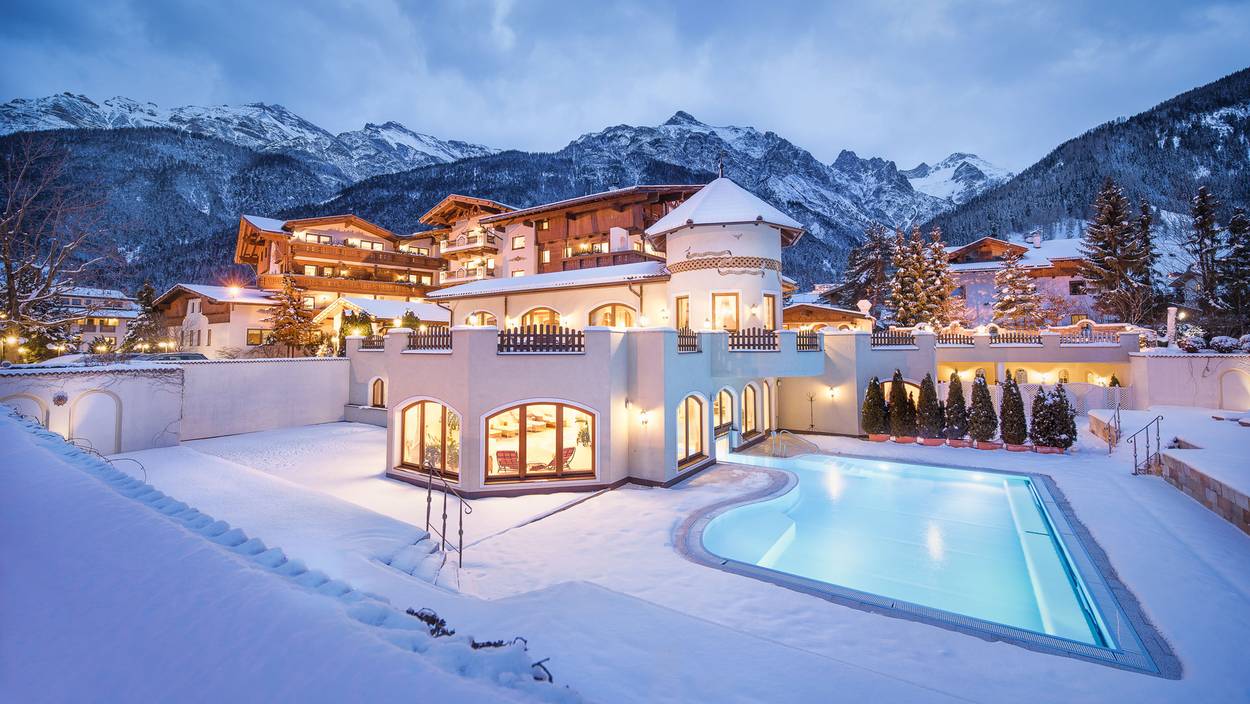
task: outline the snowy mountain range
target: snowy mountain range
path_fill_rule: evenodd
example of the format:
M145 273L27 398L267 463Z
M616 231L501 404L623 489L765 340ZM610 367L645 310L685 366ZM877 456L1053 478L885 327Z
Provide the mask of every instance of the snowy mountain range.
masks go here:
M1013 174L990 163L973 154L955 153L931 166L923 162L915 168L901 172L909 181L915 190L959 205L981 193L1010 179Z
M264 153L281 153L315 160L324 164L322 175L328 183L340 187L376 175L490 154L499 150L455 140L444 140L412 131L397 122L365 125L364 129L333 134L280 106L258 103L235 106L187 106L168 109L118 96L98 103L83 95L64 93L36 99L16 99L0 105L0 135L28 131L68 129L114 129L148 127L170 128L215 138Z

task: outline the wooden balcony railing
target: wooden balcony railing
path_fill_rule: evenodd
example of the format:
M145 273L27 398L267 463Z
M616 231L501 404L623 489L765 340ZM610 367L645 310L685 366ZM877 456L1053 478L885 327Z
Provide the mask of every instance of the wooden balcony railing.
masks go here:
M380 294L406 296L420 296L425 294L430 287L426 285L399 281L394 282L342 277L327 277L298 274L289 274L295 286L299 289L352 293ZM258 277L258 287L267 290L280 290L283 285L283 274L265 274Z
M1099 333L1079 334L1072 335L1062 335L1060 341L1062 345L1106 343L1119 343L1118 333Z
M911 346L915 345L915 338L913 334L909 332L889 331L873 331L870 343L871 347L904 346Z
M701 352L701 336L696 332L688 328L685 328L678 331L677 344L677 351L680 353L694 353Z
M554 325L534 325L498 331L498 353L585 353L585 336L583 331Z
M747 328L729 332L728 346L731 351L778 351L778 336L775 330L763 328Z
M1008 331L1004 332L999 332L991 335L990 345L1009 344L1029 344L1038 345L1042 344L1040 333L1019 331Z
M820 335L815 331L799 331L796 335L796 347L797 351L803 352L820 351L822 340Z
M340 245L327 245L296 241L292 241L290 245L292 254L297 257L301 256L330 259L338 261L367 264L376 264L428 270L441 270L446 268L447 264L442 258L425 256L406 252L396 252Z
M453 344L453 336L450 328L442 327L431 327L424 331L409 332L406 350L424 351L451 351Z
M380 335L371 335L365 337L361 342L360 349L366 349L377 350L384 349L385 338Z
M623 250L614 252L595 252L577 253L540 265L540 273L544 273L592 268L650 261L664 261L664 256L660 254L650 254L633 250Z
M464 268L443 272L440 278L441 283L445 284L466 281L474 281L489 278L493 278L497 276L496 270L488 267L477 267L472 269Z
M489 234L481 235L461 235L453 239L448 239L440 244L440 252L449 253L477 249L498 250L500 243L500 238L496 235Z
M936 338L937 344L950 345L974 345L974 340L972 335L956 333L937 333Z

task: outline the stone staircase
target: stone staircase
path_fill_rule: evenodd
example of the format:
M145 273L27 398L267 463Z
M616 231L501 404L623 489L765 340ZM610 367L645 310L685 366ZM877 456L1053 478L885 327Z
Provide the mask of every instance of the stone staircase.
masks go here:
M420 538L412 544L404 546L388 557L382 559L383 563L395 569L423 580L453 590L459 590L459 572L456 561L447 559L447 553L442 550L440 543L427 532L422 531Z

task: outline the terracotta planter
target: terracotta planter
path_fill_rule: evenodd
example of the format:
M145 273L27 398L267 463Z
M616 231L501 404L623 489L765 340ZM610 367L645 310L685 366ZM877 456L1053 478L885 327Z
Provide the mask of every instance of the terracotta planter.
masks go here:
M1065 452L1064 448L1044 446L1036 446L1034 448L1035 452L1042 454L1062 454Z
M1031 446L1023 444L1016 444L1006 443L1005 447L1008 451L1017 452L1027 452L1031 450Z
M953 439L947 439L947 443L949 447L966 448L971 447L972 442L970 440L963 438Z
M901 436L894 438L894 442L900 444L916 444L916 437L912 436Z
M921 438L920 443L925 446L941 446L946 442L941 438Z
M869 441L876 442L885 442L889 441L890 437L888 434L871 434L871 433L867 436Z
M996 441L981 441L977 440L973 441L973 445L976 449L983 450L994 450L1001 449L1003 443Z

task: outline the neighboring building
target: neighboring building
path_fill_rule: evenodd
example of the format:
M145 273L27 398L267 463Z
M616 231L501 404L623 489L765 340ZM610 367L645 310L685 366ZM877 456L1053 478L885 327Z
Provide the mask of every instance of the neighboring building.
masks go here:
M282 289L284 277L290 276L295 286L304 291L306 309L320 311L341 295L406 301L420 300L429 289L438 285L436 278L447 263L435 253L433 239L423 234L403 237L354 215L338 215L285 221L248 215L240 218L235 257L236 263L256 266L258 288L266 292Z
M818 302L808 302L803 294L797 294L791 297L791 303L783 309L784 329L809 331L832 330L871 330L875 319L865 312L838 307Z
M267 320L273 301L268 293L254 288L192 284L176 284L156 299L155 303L162 312L168 336L182 350L202 353L211 358L248 356L264 345L271 327Z
M374 319L372 334L384 334L389 328L399 326L404 315L410 312L420 320L422 325L445 326L450 325L450 314L448 310L438 305L429 302L387 300L351 297L343 297L337 299L314 317L313 322L323 330L337 336L341 329L344 313L349 311L356 315L365 314ZM349 334L359 334L357 330Z
M1080 264L1083 258L1080 252L1080 239L1042 240L1040 234L1034 233L1026 243L1012 242L992 237L984 237L968 244L947 247L951 271L957 284L954 295L964 300L972 324L987 324L993 321L994 274L1004 266L1004 262L1010 252L1017 251L1023 255L1022 262L1036 280L1039 295L1050 297L1066 309L1062 323L1072 324L1087 319L1104 322L1094 307L1094 300L1080 274Z
M83 315L71 325L71 332L80 336L83 351L93 351L101 344L115 349L124 340L129 322L139 316L139 308L134 299L119 290L85 287L75 287L66 292L60 301L72 311L81 311Z
M437 254L447 261L446 270L439 273L438 286L448 286L486 278L507 277L514 272L533 273L532 262L526 262L533 241L522 242L518 249L524 254L520 260L509 255L514 247L495 228L482 226L479 221L485 217L514 210L509 206L486 199L452 194L447 196L421 216L420 222L437 228L419 233L437 243Z

